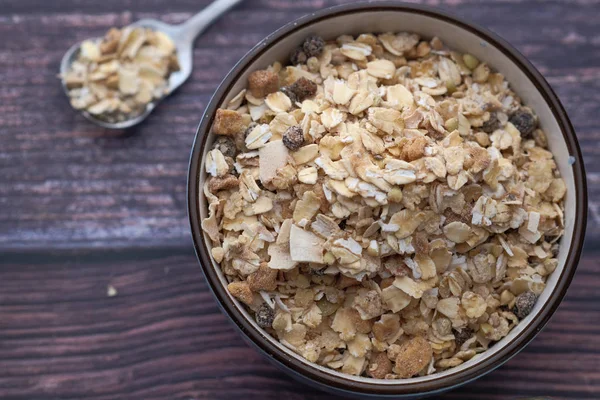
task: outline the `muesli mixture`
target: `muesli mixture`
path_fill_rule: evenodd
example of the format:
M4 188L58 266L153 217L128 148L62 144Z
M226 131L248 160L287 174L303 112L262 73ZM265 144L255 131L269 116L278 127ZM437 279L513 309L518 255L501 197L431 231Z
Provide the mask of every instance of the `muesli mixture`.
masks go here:
M70 103L75 109L84 110L102 119L112 122L125 120L140 114L146 109L147 104L167 94L169 77L172 72L179 70L176 47L171 38L164 33L141 27L127 27L122 29L112 28L101 41L87 40L82 43L77 57L67 74L61 77L69 90Z
M413 33L364 34L355 37L344 35L332 41L310 36L292 55L288 67L278 63L251 73L246 87L229 102L227 108L217 110L212 131L217 137L204 162L208 176L203 189L210 215L201 224L211 242L212 254L230 283L227 290L250 309L259 325L288 347L310 361L348 374L389 379L409 378L455 367L489 348L530 313L557 263L558 242L563 233L563 200L566 190L534 112L522 104L502 75L469 54L461 54L446 48L438 38L428 41Z

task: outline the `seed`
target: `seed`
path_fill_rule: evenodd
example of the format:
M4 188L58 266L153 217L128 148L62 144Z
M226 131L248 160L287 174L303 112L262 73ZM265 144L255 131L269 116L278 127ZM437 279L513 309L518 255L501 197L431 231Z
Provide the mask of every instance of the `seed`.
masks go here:
M458 122L457 118L452 117L454 118L449 118L445 123L445 127L448 132L452 132L457 129L458 129Z
M463 60L465 64L470 70L474 70L479 64L479 60L477 58L470 54L467 53L463 55Z
M317 300L317 305L321 311L322 315L325 316L329 316L335 313L340 306L339 304L328 302L324 296L323 298L318 301Z

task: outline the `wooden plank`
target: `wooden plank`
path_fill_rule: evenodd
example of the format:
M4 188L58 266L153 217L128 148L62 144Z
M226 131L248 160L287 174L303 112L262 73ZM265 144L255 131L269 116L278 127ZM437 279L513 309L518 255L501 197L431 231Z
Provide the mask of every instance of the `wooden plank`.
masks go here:
M108 0L93 2L78 0L45 1L41 0L4 0L0 9L0 67L2 77L0 89L0 248L55 247L90 247L187 245L189 238L186 210L186 176L189 153L196 127L205 106L218 83L241 56L263 37L287 22L308 12L345 1L293 1L275 0L243 3L226 15L198 39L194 53L195 69L189 82L162 104L146 123L127 132L110 132L91 125L69 108L55 75L63 52L75 41L101 34L113 25L124 25L141 18L159 18L172 23L183 21L210 1L181 0L165 3L159 0L136 1ZM563 2L489 1L460 0L442 4L443 8L480 23L499 33L529 57L553 85L571 115L582 145L590 178L590 223L588 240L596 244L600 238L600 205L596 199L600 191L600 161L598 146L600 119L595 107L600 101L600 38L595 17L600 11L600 3L589 0Z
M221 312L209 291L192 252L166 248L153 250L91 251L44 253L5 253L0 275L0 397L14 399L88 399L99 400L132 398L150 400L185 398L233 399L240 397L247 399L323 399L331 397L297 383L276 369L255 350L246 345L232 325ZM522 396L547 395L563 399L600 398L600 327L592 322L600 319L598 288L600 280L596 272L600 266L597 257L588 256L583 261L566 299L548 326L526 349L500 369L477 381L439 399L504 399ZM119 291L115 297L107 297L107 285L113 285Z

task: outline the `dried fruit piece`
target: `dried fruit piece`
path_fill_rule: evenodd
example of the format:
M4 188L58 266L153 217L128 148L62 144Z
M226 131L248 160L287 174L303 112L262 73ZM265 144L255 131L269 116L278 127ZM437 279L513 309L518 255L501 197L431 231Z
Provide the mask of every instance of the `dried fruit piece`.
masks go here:
M498 118L497 113L493 112L491 113L490 114L490 118L482 125L481 129L485 132L489 134L490 134L497 130L501 128L501 124Z
M513 313L520 319L527 317L531 312L535 305L537 301L537 295L530 291L526 291L517 296L515 302Z
M301 102L310 97L314 96L317 91L317 84L314 82L304 77L301 77L292 84L286 87L282 88L283 92L296 102Z
M303 43L303 49L305 54L309 57L318 57L322 52L325 44L324 40L319 36L313 35L306 38Z
M509 120L519 131L524 137L528 136L536 129L537 123L535 117L532 113L527 110L522 108L516 111L510 115Z
M301 148L304 144L305 139L304 138L304 134L302 128L299 126L293 126L288 128L283 135L283 139L282 140L284 145L289 149L293 151L296 151Z
M454 330L454 333L456 346L460 348L464 343L472 337L474 333L472 329L471 329L467 327L458 330Z
M258 325L262 328L272 328L275 317L275 313L273 309L266 304L264 302L255 313L255 318Z

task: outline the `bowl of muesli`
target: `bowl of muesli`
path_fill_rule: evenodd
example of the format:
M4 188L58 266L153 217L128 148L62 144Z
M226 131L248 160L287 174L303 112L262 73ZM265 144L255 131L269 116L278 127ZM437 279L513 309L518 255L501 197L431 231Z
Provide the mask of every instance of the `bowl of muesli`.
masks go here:
M413 398L446 390L480 377L513 357L543 328L560 303L575 272L585 233L587 202L584 168L576 137L564 109L544 78L520 53L496 35L467 21L427 7L385 2L345 4L303 17L268 36L246 55L225 78L205 110L193 145L188 182L188 209L193 238L200 264L217 301L248 341L295 378L340 394Z

